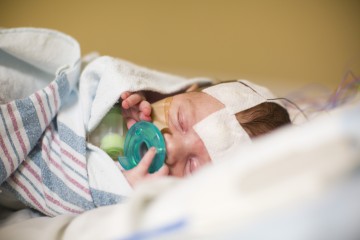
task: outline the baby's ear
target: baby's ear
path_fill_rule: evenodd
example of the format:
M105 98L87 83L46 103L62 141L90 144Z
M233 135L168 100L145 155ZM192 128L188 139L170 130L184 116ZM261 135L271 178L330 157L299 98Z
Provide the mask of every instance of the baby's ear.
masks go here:
M199 89L199 85L195 83L196 84L193 84L186 89L185 92L190 92L197 91Z

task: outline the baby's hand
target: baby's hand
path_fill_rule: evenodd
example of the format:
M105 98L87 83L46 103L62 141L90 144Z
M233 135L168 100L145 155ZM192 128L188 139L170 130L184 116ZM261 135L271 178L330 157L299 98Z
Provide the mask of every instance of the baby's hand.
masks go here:
M120 95L122 102L122 112L123 116L126 120L127 124L128 129L129 128L136 122L141 120L146 121L151 121L151 107L150 103L146 100L144 95L140 92L134 92L136 93L129 92L125 92Z
M132 187L133 187L140 182L144 180L147 180L157 178L162 176L166 176L169 174L169 170L168 166L164 164L157 172L151 174L147 172L154 158L156 153L156 149L152 146L143 157L137 166L130 170L124 171L123 172L126 178Z

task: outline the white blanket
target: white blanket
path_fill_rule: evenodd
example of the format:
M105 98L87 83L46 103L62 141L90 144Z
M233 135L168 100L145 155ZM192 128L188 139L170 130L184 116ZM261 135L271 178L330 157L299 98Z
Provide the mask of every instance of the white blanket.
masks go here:
M291 127L283 129L258 140L250 147L234 153L221 164L208 166L193 176L183 180L165 178L146 183L136 190L133 196L127 203L101 207L81 214L77 216L63 215L52 218L34 218L0 227L0 235L8 239L172 239L293 239L301 240L318 239L340 240L347 239L359 239L360 233L358 225L360 218L360 193L359 189L360 143L360 106L358 101L357 106L334 112L298 127Z

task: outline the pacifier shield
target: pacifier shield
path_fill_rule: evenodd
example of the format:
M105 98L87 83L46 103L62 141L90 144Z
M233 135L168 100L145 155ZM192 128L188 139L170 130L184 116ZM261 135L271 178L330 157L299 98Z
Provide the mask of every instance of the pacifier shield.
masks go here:
M153 173L157 171L161 168L164 163L166 155L166 151L165 142L164 138L159 129L153 124L145 121L141 121L134 124L128 131L125 139L124 150L124 154L126 158L120 156L118 159L121 165L125 170L129 170L138 165L142 158L145 154L151 147L155 147L157 151L152 163L149 168L148 172Z

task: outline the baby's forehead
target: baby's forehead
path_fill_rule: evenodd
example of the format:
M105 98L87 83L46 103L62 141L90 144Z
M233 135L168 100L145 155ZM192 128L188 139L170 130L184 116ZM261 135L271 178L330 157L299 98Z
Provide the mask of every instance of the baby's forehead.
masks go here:
M203 92L194 92L188 95L191 97L189 98L193 103L193 104L196 109L196 111L204 111L206 116L225 107L225 105L219 101L219 100L208 94Z
M183 97L190 100L191 101L195 104L206 105L211 105L215 102L218 103L222 103L212 96L204 92L196 91L192 91L194 92L189 92L183 93L182 97Z

